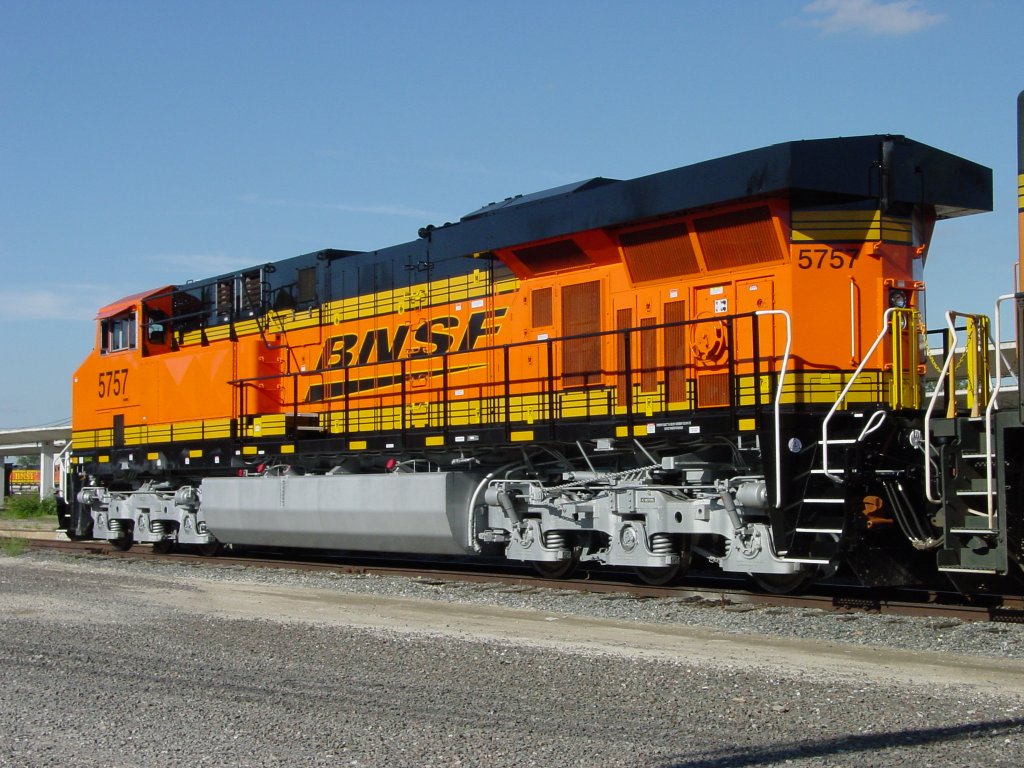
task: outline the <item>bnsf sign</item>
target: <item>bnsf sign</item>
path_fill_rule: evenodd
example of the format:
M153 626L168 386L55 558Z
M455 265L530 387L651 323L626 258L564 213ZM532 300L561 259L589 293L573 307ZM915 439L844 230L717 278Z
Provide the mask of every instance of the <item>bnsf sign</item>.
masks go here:
M471 313L465 320L455 315L446 315L433 318L414 327L409 323L400 324L394 328L374 328L361 333L347 333L330 337L326 342L316 366L318 370L329 371L373 364L390 363L405 359L414 359L456 352L467 352L477 348L483 337L496 335L507 312L507 307L499 307L492 310ZM393 386L401 382L401 374L350 379L346 382L310 385L306 398L306 402L316 402L358 392ZM456 371L449 367L449 374Z
M14 469L10 471L10 481L12 485L39 485L40 481L40 470L36 469Z

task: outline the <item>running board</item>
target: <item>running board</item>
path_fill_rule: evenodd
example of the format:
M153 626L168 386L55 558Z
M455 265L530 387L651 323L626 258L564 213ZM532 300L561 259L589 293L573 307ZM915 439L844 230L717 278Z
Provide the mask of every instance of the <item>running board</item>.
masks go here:
M839 535L843 533L843 528L797 528L794 530L798 533L818 533Z
M951 528L948 533L963 535L996 535L999 531L992 529L956 528Z
M969 573L974 574L997 575L999 571L992 569L971 568L957 567L945 567L941 566L937 569L942 572Z

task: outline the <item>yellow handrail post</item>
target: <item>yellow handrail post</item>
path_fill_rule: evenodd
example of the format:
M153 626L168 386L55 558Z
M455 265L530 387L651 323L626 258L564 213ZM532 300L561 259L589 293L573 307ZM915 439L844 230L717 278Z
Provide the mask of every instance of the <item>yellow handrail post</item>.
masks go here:
M966 344L965 355L967 359L967 399L966 404L971 416L975 418L980 417L982 407L987 404L990 394L990 379L987 347L989 318L983 315L968 315L966 325Z
M918 334L919 319L917 310L910 308L894 308L890 320L890 334L892 342L892 373L890 397L890 404L893 409L917 409L920 405L920 354Z

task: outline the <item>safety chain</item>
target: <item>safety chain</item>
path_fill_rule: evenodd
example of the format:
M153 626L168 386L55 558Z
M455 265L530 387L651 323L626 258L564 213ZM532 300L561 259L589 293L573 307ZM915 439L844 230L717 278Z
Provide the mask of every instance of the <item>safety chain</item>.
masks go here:
M941 373L942 366L938 360L933 355L930 348L925 344L925 355L928 363L930 363L936 374ZM967 355L963 353L955 364L952 370L946 374L956 374L965 363Z

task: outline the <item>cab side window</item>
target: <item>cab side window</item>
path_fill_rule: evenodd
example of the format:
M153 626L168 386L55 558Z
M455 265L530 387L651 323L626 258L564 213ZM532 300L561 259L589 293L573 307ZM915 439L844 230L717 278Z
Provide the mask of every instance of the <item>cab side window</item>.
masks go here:
M132 312L101 320L101 350L102 354L137 348L137 331L136 312Z

